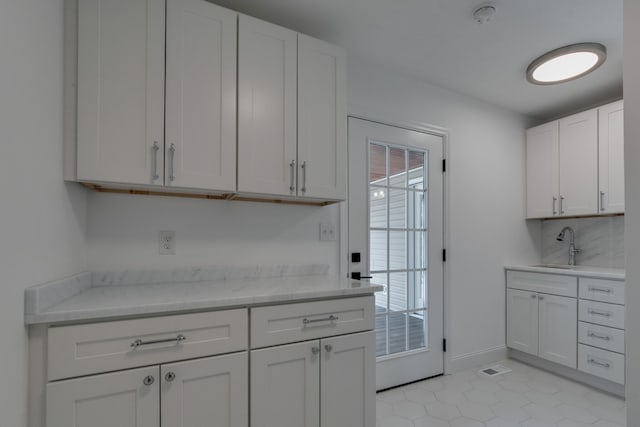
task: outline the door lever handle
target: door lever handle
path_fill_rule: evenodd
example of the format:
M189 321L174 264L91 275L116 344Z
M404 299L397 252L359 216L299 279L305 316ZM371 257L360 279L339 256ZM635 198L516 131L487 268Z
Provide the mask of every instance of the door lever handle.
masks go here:
M371 276L362 276L360 272L352 272L351 274L351 278L355 280L367 279L371 279L373 277Z

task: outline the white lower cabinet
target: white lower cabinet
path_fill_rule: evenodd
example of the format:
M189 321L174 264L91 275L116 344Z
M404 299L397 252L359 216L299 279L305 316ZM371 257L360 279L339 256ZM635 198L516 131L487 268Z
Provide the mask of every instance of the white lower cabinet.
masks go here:
M203 420L215 420L215 427L246 427L248 423L247 411L248 395L247 351L233 354L145 368L128 370L50 383L47 387L47 427L160 427L197 427L203 425Z
M359 427L373 427L375 423L375 332L366 332L272 347L251 351L251 427L333 427L342 426Z
M577 298L546 294L520 289L507 289L507 346L514 349L573 368L577 368Z

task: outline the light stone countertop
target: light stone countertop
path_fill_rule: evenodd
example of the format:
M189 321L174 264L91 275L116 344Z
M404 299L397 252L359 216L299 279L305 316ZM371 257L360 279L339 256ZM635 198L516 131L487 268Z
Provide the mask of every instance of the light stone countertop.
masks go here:
M512 270L553 274L605 279L618 280L625 280L625 269L617 268L598 267L577 265L577 266L560 265L556 268L549 264L542 264L540 265L515 265L504 266L505 270Z
M25 295L25 324L54 323L75 321L108 320L120 318L181 312L289 302L322 298L346 297L370 294L382 290L383 286L323 274L292 276L235 278L225 280L105 285L86 284L86 276L92 273L85 274L28 289ZM49 292L59 298L59 302L45 304L37 303L38 293Z

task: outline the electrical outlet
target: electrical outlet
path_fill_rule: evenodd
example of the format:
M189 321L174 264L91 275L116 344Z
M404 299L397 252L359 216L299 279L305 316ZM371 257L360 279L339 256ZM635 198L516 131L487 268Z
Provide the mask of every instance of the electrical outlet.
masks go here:
M335 226L332 224L321 223L320 226L320 235L319 237L321 241L334 241L337 239Z
M175 231L159 231L159 255L175 255L176 252Z

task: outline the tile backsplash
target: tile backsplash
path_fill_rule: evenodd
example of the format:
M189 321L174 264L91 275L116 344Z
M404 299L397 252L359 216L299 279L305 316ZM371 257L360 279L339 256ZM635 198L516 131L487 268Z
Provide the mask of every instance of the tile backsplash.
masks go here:
M575 243L577 248L582 250L576 257L576 264L605 267L624 268L624 216L588 218L558 220L547 220L542 222L542 262L546 264L568 264L568 238L563 242L557 242L556 237L565 226L571 226L575 232Z

